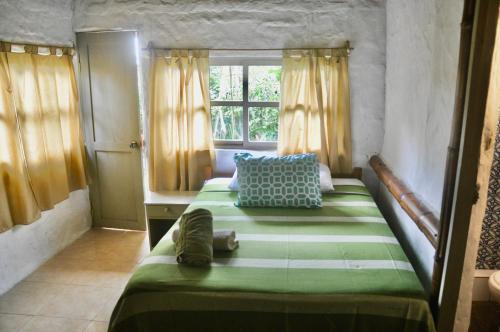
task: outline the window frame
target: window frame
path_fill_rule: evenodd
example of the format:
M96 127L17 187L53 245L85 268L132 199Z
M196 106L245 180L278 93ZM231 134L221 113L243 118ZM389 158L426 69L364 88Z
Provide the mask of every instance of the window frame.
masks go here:
M280 108L280 101L273 102L251 101L248 100L248 72L249 66L282 66L282 58L254 58L232 57L210 57L209 62L209 66L243 66L243 94L242 101L216 101L210 100L210 106L239 106L243 108L243 126L242 139L241 141L229 140L219 140L214 138L214 145L221 148L248 149L260 150L273 149L277 149L277 141L271 142L257 142L249 140L249 107L271 107Z

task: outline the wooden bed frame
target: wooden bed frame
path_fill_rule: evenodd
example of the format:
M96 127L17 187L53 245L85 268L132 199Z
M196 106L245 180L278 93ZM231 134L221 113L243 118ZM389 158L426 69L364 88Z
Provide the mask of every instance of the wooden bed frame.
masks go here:
M436 299L439 292L443 263L442 255L439 253L440 241L440 229L439 218L435 216L431 209L427 207L407 185L403 181L396 177L379 156L376 155L371 157L369 162L379 179L387 188L397 201L402 208L425 236L436 250L432 279L431 292L431 302ZM337 178L353 178L362 179L362 167L354 167L352 173L348 174L334 174L333 176ZM213 178L213 168L210 166L205 166L202 171L205 180ZM232 174L224 174L224 176L232 177ZM436 307L432 303L430 307Z
M417 226L433 246L435 248L437 248L438 240L438 232L439 220L427 206L422 201L418 199L414 192L411 191L403 181L396 177L381 159L379 156L372 156L370 160L370 164L381 182L386 186L389 191L398 202L402 208L415 223Z
M440 225L440 220L417 196L402 180L396 177L379 156L375 155L370 158L369 164L375 172L382 184L384 184L388 190L397 201L402 208L425 236L436 250L431 282L430 301L431 308L435 317L437 316L438 304L437 302L439 293L444 260L444 253L438 248L444 248L442 242L447 240L443 236L442 225Z

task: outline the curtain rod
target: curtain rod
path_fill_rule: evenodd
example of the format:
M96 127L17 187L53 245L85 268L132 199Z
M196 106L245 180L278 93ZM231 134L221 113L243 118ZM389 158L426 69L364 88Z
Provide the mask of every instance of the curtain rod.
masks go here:
M49 55L54 55L59 56L66 55L73 56L76 52L74 46L65 46L45 45L33 44L29 43L7 42L0 40L0 51L8 53L24 53L28 54ZM48 49L48 53L44 52L40 53L43 49ZM21 49L24 52L20 52ZM13 48L13 46L18 48Z
M73 42L69 45L59 45L49 44L51 45L45 44L39 44L23 42L5 41L0 40L0 44L20 45L25 46L30 46L46 48L70 48L74 49L75 47L74 42Z
M220 51L273 51L294 50L298 50L321 49L332 49L323 47L321 48L238 48L240 49L234 48L197 48L201 50ZM161 50L182 50L190 48L156 48L151 40L146 47L141 49L144 51L149 51L154 49ZM331 47L334 49L341 49L346 48L349 56L350 52L355 49L350 45L350 41L348 39L343 47Z

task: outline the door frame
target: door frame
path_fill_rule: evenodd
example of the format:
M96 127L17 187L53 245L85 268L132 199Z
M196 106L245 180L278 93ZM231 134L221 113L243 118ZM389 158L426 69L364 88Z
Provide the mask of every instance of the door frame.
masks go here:
M450 211L450 219L442 218L441 223L445 230L439 245L446 249L444 259L444 266L439 299L438 331L452 331L454 325L463 269L472 208L477 198L476 182L478 171L480 151L493 53L495 42L495 34L498 20L499 0L466 0L464 4L464 10L474 8L474 16L470 49L463 49L468 47L467 42L460 46L462 55L465 51L470 58L465 68L459 68L457 88L456 112L463 112L457 119L457 125L453 127L452 136L458 133L461 138L457 159L457 166L448 168L446 176L452 178L451 183L447 183L444 192L442 211ZM449 154L454 152L455 147L451 144ZM454 194L446 197L447 190ZM459 104L464 96L463 105Z

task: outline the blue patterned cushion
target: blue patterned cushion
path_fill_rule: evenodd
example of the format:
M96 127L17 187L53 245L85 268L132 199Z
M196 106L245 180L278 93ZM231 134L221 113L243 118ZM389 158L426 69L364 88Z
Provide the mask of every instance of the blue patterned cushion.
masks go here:
M315 154L302 154L279 157L254 157L248 153L235 154L234 159L236 164L239 187L238 199L236 205L242 207L283 207L306 208L316 208L321 207L322 203L320 187L319 163Z

